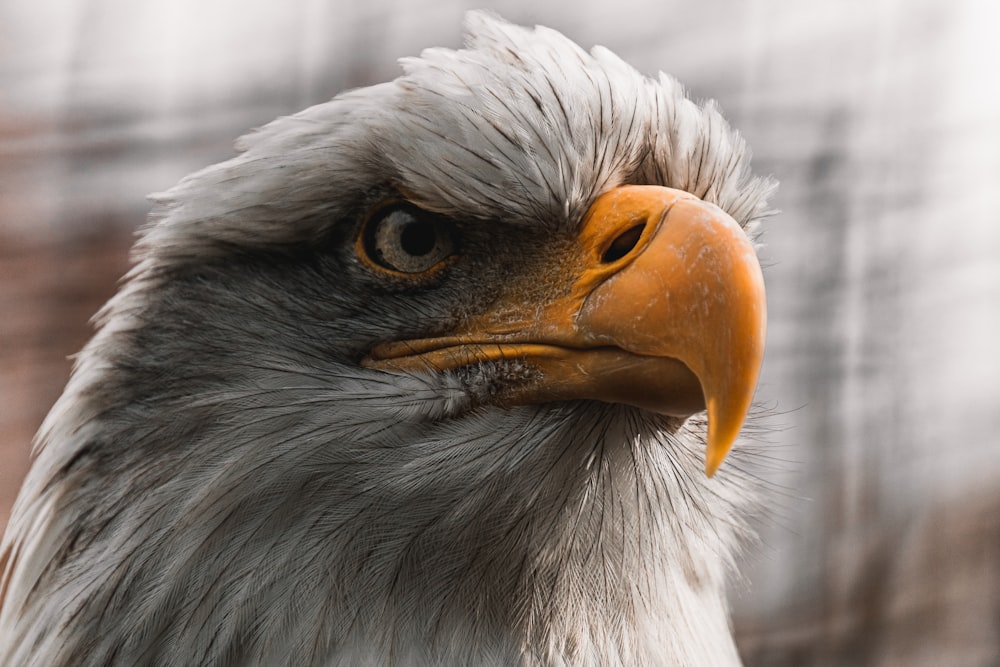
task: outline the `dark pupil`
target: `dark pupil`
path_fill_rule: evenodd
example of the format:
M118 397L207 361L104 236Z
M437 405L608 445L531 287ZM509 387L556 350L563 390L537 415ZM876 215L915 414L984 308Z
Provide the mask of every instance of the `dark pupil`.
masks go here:
M403 228L400 233L400 244L403 251L412 256L422 256L427 254L435 247L436 241L436 232L433 224L422 221L414 221Z

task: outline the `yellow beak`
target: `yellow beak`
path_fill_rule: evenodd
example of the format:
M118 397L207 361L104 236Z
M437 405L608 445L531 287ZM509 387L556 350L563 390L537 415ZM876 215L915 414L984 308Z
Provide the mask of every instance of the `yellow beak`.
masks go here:
M484 362L520 359L538 371L536 379L514 385L500 397L505 404L528 404L573 399L590 399L628 404L663 414L685 417L708 408L708 431L705 473L711 477L729 453L750 407L764 353L766 310L763 277L753 247L739 225L721 209L682 191L656 186L621 186L598 197L585 216L579 233L578 256L568 264L581 267L568 293L545 304L507 302L447 337L382 344L373 350L365 365L388 370L444 370Z

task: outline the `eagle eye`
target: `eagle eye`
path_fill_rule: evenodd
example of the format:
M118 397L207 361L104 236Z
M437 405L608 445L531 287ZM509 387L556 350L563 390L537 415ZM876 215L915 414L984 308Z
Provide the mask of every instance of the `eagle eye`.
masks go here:
M359 250L365 260L377 268L398 274L414 275L423 274L438 267L455 252L454 228L440 217L408 204L395 203L378 209L370 216L364 225L359 240Z

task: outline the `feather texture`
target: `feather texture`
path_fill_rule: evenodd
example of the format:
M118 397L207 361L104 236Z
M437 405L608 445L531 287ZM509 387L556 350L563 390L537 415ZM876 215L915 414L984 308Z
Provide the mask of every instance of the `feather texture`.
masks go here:
M393 374L360 368L356 360L375 343L403 332L432 332L472 312L495 296L492 282L543 263L540 241L571 232L595 196L625 182L669 185L716 203L749 230L764 214L772 182L750 176L746 147L713 106L695 106L672 78L646 79L604 48L586 53L553 30L514 27L487 14L472 13L465 50L432 49L403 63L404 75L392 82L352 92L267 126L240 141L238 157L188 177L163 196L135 252L136 263L120 293L98 314L98 332L80 355L71 381L39 432L37 455L3 542L5 595L0 610L0 663L7 665L613 665L735 665L723 588L753 495L735 471L710 481L701 476L704 423L656 417L628 407L576 402L511 409L489 404L492 386L521 371L516 364L431 375ZM349 251L352 228L373 197L396 190L423 207L465 221L468 245L483 257L464 282L419 292L374 286Z

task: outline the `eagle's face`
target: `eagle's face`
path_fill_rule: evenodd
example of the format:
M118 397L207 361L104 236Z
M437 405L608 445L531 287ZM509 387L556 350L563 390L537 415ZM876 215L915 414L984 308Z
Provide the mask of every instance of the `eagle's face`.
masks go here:
M102 326L41 433L44 444L5 544L12 572L0 624L18 658L31 646L48 647L46 665L69 663L84 650L98 662L152 657L164 664L339 664L336 659L471 664L564 659L572 663L722 664L734 656L727 633L722 573L741 526L737 485L694 475L703 465L713 474L730 448L750 403L763 349L763 294L759 268L746 233L763 213L770 184L748 176L745 147L712 107L698 108L670 78L645 79L604 49L588 54L551 30L528 31L475 13L467 51L428 50L394 82L352 92L265 127L242 141L240 156L189 177L167 193L137 249L138 263L124 289L101 313Z

